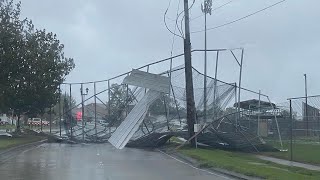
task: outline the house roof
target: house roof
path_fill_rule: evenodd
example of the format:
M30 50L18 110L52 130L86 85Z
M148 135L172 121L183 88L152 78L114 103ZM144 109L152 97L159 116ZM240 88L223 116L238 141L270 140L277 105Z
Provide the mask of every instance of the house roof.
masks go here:
M240 108L243 109L249 109L247 110L258 109L259 107L259 100L255 99L250 99L252 100L241 101L240 104ZM260 100L260 107L263 108L276 108L276 105L274 103L263 101ZM234 103L234 107L238 107L238 103Z

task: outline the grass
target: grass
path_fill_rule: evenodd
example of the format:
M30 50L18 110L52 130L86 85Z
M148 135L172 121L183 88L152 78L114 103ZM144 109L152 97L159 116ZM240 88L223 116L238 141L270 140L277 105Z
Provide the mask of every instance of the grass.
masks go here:
M28 136L16 137L0 137L0 150L2 150L16 146L25 144L42 140L46 137L39 136L35 136L27 135Z
M259 177L269 179L288 179L292 180L309 179L320 179L320 172L308 170L301 168L287 166L275 164L271 162L258 159L254 155L242 153L225 151L220 150L202 149L187 149L178 150L183 154L199 160L201 167L209 167L222 168L249 176Z
M0 129L14 129L17 127L14 125L0 125Z
M299 162L308 163L318 165L320 165L320 158L319 154L320 150L320 144L316 142L312 142L305 140L296 140L293 144L293 149L292 154L293 152L293 160ZM290 146L290 142L288 141L284 141L283 144L284 149L288 149L288 151L284 152L272 152L262 153L265 155L276 157L278 158L290 160L290 155L291 151ZM269 141L269 143L273 144L274 143Z

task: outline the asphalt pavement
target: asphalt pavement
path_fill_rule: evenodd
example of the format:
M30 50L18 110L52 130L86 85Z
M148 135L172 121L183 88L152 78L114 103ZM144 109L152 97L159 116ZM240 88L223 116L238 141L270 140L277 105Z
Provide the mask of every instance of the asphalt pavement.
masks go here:
M158 151L129 148L125 148L122 150L117 150L109 144L78 144L74 145L66 144L48 144L46 143L31 149L24 151L0 164L0 179L22 180L208 180L216 179L220 180L231 179L223 175L202 170L193 167Z

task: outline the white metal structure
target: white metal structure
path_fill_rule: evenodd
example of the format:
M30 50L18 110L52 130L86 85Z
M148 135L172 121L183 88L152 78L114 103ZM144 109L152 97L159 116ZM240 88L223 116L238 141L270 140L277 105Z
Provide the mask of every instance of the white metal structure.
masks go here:
M141 124L143 121L149 107L157 98L159 98L162 93L157 91L149 90L143 98L138 102L125 119L120 125L117 129L112 135L108 141L114 146L118 149L123 149L127 143L138 129Z
M170 87L170 78L168 77L162 76L155 74L150 73L138 70L132 70L132 71L129 76L126 77L123 81L124 84L127 84L135 86L141 87L152 90L165 93L169 93Z

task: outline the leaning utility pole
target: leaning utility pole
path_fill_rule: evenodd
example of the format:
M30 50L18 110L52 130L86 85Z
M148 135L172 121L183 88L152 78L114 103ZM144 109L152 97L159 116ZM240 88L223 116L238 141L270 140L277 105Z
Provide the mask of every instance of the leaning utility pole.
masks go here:
M209 13L211 16L212 6L212 0L204 0L204 4L201 5L201 9L204 14L205 26L205 46L204 63L204 111L204 123L206 123L207 119L207 14Z
M193 86L192 68L191 57L191 47L190 36L189 17L189 13L188 0L184 0L184 5L185 25L185 32L184 47L185 67L186 88L187 111L187 118L188 130L190 138L195 134L194 131L194 126L196 118L195 111L194 93ZM192 139L191 142L192 146L196 146L196 144L195 139Z

